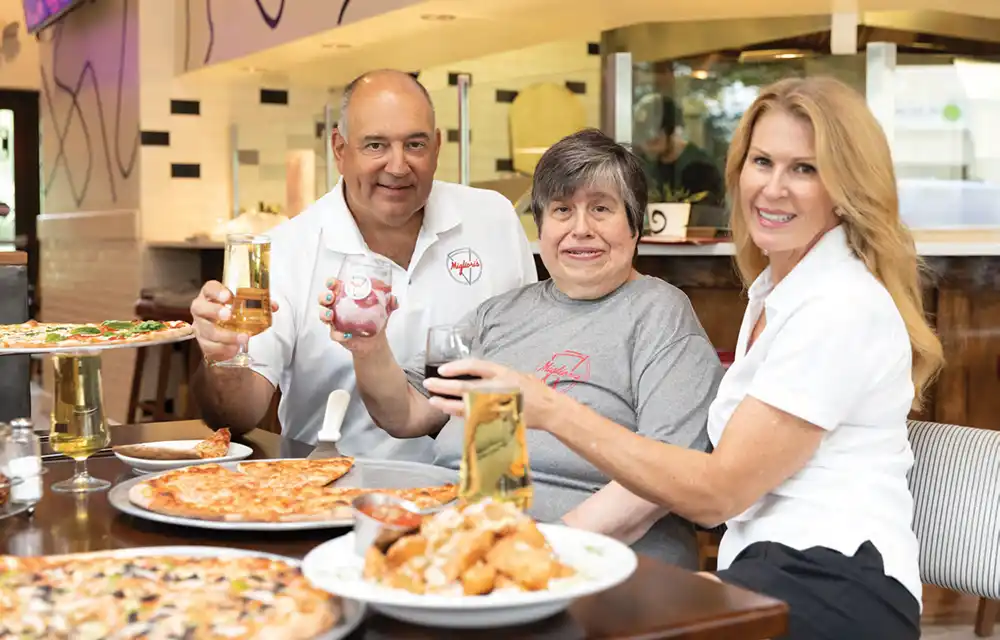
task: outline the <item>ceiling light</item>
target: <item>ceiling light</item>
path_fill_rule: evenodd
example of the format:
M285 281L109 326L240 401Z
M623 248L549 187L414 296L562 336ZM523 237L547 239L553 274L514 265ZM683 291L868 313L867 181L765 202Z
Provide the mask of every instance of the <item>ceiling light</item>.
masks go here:
M446 14L424 14L419 17L423 20L428 21L451 21L456 19L456 15Z
M698 69L691 72L691 77L702 80L709 78L709 71L702 69Z
M322 44L321 47L325 49L349 49L353 46L346 43L338 43L328 42Z

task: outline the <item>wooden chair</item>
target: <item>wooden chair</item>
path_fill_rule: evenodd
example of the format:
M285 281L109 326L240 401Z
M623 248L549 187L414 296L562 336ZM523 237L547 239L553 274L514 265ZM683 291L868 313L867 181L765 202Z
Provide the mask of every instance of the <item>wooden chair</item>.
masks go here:
M920 575L924 583L980 597L975 627L976 636L991 637L1000 606L1000 432L931 422L910 421L909 436L915 459L908 483L914 498L914 527L920 546Z
M193 419L199 414L190 390L190 381L201 360L201 353L195 340L189 340L184 342L136 349L136 357L126 421L130 423L140 422L143 414L150 416L153 422ZM151 295L144 292L136 303L135 310L136 317L142 320L168 321L177 320L192 323L192 317L188 308L166 306L157 302ZM159 351L155 399L140 399L147 356L152 348ZM172 411L167 411L167 397L174 357L176 351L181 353L184 366L180 373L180 380Z

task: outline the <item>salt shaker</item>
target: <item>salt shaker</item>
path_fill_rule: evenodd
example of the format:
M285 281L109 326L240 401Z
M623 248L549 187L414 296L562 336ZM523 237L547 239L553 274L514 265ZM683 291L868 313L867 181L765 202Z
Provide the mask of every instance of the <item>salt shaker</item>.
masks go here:
M20 480L11 487L11 501L15 503L35 504L42 498L42 470L40 441L35 433L31 419L19 418L10 422L11 433L6 443L5 472L10 478Z

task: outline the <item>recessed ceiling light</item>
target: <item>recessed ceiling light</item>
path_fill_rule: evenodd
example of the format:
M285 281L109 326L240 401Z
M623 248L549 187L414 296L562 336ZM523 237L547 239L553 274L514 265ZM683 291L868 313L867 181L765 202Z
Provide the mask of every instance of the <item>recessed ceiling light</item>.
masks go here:
M352 47L352 45L345 43L336 43L329 42L321 44L321 47L325 49L348 49Z
M420 16L422 20L431 21L451 21L456 19L456 15L446 14L424 14Z

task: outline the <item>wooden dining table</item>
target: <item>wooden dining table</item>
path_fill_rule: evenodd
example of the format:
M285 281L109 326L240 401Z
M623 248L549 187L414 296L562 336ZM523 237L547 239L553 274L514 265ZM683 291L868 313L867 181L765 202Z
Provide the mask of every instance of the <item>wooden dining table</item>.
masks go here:
M568 611L533 625L487 631L456 631L413 626L371 612L349 640L451 638L500 638L551 639L600 638L661 638L755 640L778 637L786 631L787 606L780 601L707 579L654 559L640 556L637 571L624 583L605 592L575 601ZM44 495L32 511L0 520L0 552L19 556L58 554L132 548L179 545L201 545L255 550L300 559L316 545L347 532L343 529L277 532L222 531L164 524L121 513L109 503L107 491L85 494L52 493L47 486L72 476L73 464L69 459L45 455ZM112 430L112 445L205 437L211 432L200 420L116 426ZM233 439L253 448L252 459L309 457L316 447L260 430ZM117 483L134 477L132 470L107 451L88 460L90 474ZM322 445L321 456L332 453L331 445Z

